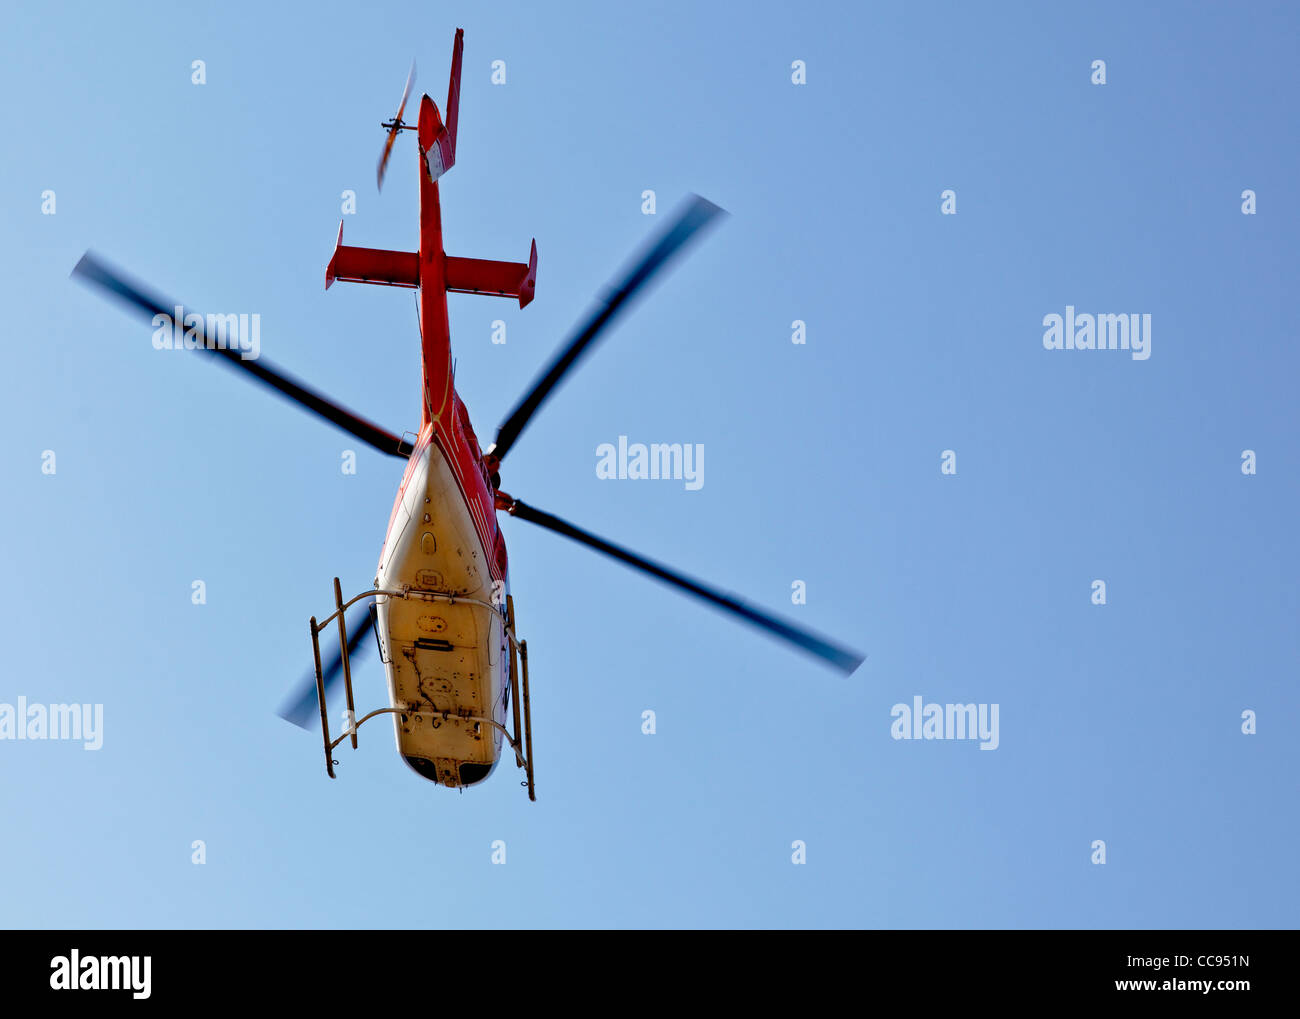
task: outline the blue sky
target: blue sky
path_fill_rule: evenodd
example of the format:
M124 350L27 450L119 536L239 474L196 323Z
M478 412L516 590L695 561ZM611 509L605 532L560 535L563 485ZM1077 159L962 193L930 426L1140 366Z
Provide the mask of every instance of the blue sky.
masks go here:
M1287 4L870 5L665 3L644 10L592 3L284 8L262 5L8 8L0 20L0 121L10 154L0 165L0 270L9 326L2 386L5 658L0 703L102 703L105 745L0 740L4 927L196 926L1295 927L1298 485L1295 354L1297 13ZM514 593L532 661L539 802L530 805L509 768L464 795L433 787L403 766L381 721L326 779L318 738L282 723L273 710L309 663L308 616L329 611L332 576L361 591L371 579L402 465L362 449L355 477L339 470L347 437L194 355L154 351L148 328L67 278L88 247L195 309L260 313L264 355L394 431L418 426L418 335L409 293L322 284L346 188L359 196L344 231L349 243L399 249L415 245L415 146L401 138L380 198L374 166L410 60L441 105L455 27L467 32L457 165L443 181L445 243L452 254L520 261L538 238L538 299L529 307L463 295L450 298L459 385L484 441L601 288L685 193L700 192L733 214L608 339L533 423L502 474L509 492L860 648L870 659L848 680L585 550L508 520ZM706 484L597 479L595 447L618 440L703 443ZM1043 349L1043 319L1065 310L1152 315L1152 355ZM924 701L999 705L1000 743L891 739L892 705ZM383 678L372 658L356 676L361 705L380 706ZM642 190L656 190L659 215L641 214ZM806 61L807 85L791 84L791 61Z

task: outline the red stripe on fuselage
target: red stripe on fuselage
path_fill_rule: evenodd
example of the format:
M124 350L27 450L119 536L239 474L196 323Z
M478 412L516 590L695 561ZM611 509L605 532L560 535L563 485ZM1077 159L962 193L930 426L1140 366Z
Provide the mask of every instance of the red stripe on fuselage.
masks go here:
M412 476L414 463L429 443L435 441L446 458L474 524L492 579L503 580L505 572L495 556L498 534L494 494L488 481L480 450L466 416L462 425L463 403L455 392L452 366L439 189L437 183L429 179L423 152L419 150L420 210L419 289L422 366L422 421L419 436L396 498L389 524L389 538L397 510ZM437 110L427 96L422 99L421 118L427 118Z
M429 422L447 419L454 411L452 395L452 372L449 325L446 295L445 265L438 184L429 179L424 153L417 148L419 162L420 200L420 315L423 380L423 408L422 427ZM433 105L426 95L421 103Z
M414 471L414 466L430 442L434 442L450 466L452 475L469 512L493 580L504 580L506 571L495 555L499 529L495 508L495 496L483 473L481 456L475 449L471 439L467 437L454 424L450 431L439 423L425 426L420 433L394 502L389 521L386 542L392 539L392 527ZM461 402L453 390L452 407L457 407Z

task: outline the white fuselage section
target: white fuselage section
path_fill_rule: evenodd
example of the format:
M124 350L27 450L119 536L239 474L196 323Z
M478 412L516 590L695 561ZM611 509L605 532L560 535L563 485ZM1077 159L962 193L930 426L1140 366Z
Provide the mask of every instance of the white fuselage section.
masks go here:
M502 734L495 726L469 720L465 715L505 722L509 684L509 648L502 613L488 606L505 604L502 584L494 586L489 567L490 550L485 549L452 463L432 440L414 458L382 552L376 583L378 589L409 589L472 599L485 604L435 602L381 596L377 600L377 630L384 657L391 706L411 710L393 715L397 748L409 765L422 776L453 788L483 780L500 757ZM416 711L449 712L458 717L429 717Z

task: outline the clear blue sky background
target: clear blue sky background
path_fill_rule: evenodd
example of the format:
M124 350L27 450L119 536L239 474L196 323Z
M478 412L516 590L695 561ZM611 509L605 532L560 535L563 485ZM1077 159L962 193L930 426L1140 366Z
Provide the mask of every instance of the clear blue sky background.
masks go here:
M193 11L165 4L7 7L0 24L0 225L6 331L2 374L4 701L103 703L105 746L0 741L0 924L7 926L1296 926L1297 658L1296 234L1297 12L1291 4L908 4L582 5L224 4ZM381 721L326 779L318 741L273 714L309 662L308 615L328 612L334 574L352 591L370 582L402 465L362 449L355 478L339 471L346 436L194 355L155 352L146 326L67 278L87 247L200 310L260 312L265 355L396 431L418 425L418 339L411 295L378 287L322 288L345 187L359 194L344 235L353 244L409 249L415 242L415 146L402 137L381 200L374 166L411 57L440 105L456 26L467 30L458 160L442 187L450 252L518 260L539 240L539 291L534 305L453 296L451 314L460 385L484 441L590 301L683 194L696 190L733 213L562 389L517 448L503 480L507 490L862 648L871 658L848 680L557 537L508 521L513 587L533 661L538 802L530 805L511 768L463 795L429 785L403 766ZM890 706L913 698L1000 704L1001 748L890 739ZM1043 350L1041 321L1065 308L1153 315L1153 357ZM595 447L618 438L705 444L705 485L597 480ZM362 704L379 706L383 679L373 658L356 677ZM658 220L640 213L644 188L658 192ZM940 476L941 450L957 451L958 475ZM1241 450L1257 450L1258 476L1242 476ZM1092 60L1107 61L1108 85L1089 84ZM944 188L956 189L958 215L939 214ZM1258 215L1240 214L1244 188L1258 192ZM808 85L790 84L792 60L807 61ZM657 711L658 735L641 735L642 710ZM808 322L807 345L790 344L792 320ZM808 605L789 603L794 579L808 583ZM1092 840L1107 841L1107 865L1090 863ZM1239 732L1245 709L1258 712L1258 735ZM190 84L193 59L206 60L207 85ZM1108 582L1108 605L1090 604L1096 578ZM509 323L506 345L489 342L495 318ZM190 863L192 840L206 840L207 865ZM192 580L206 581L208 604L191 605Z

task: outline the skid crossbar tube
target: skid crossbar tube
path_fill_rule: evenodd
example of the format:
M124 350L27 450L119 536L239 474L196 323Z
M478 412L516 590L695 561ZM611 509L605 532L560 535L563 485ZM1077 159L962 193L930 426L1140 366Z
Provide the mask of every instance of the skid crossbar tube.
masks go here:
M354 749L358 746L357 730L366 721L381 714L403 714L489 725L500 732L516 756L516 765L526 771L530 801L535 801L529 681L526 641L520 641L514 632L513 601L508 597L505 613L499 607L480 599L406 588L384 589L375 587L344 602L338 577L334 580L335 611L319 621L313 615L310 622L316 680L327 774L335 779L333 750L349 738ZM492 718L449 711L427 710L411 706L380 708L357 719L352 686L346 624L346 610L358 602L371 597L386 597L449 604L467 604L484 608L501 617L511 654L510 673L511 695L514 700L514 734ZM338 738L331 740L318 635L336 621L338 626L342 669L346 691L348 725ZM522 669L523 732L520 731L520 664Z
M506 727L492 719L472 714L460 714L454 711L415 709L408 707L388 707L371 711L360 719L351 727L330 743L330 748L334 749L339 745L363 723L373 717L387 713L393 713L445 720L455 720L490 725L501 733L513 750L517 750L517 742L511 735Z

